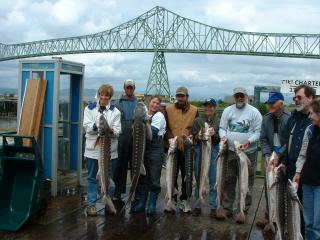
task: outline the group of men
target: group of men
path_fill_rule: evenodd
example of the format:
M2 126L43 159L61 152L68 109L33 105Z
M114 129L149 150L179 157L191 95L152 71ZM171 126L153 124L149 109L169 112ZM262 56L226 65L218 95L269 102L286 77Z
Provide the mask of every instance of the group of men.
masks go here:
M280 165L287 169L288 178L293 178L295 171L295 163L298 157L302 142L303 135L306 128L310 123L308 117L309 105L315 96L315 91L307 85L301 85L295 89L294 101L297 109L290 113L284 105L284 96L280 93L271 93L266 103L269 112L263 118L258 110L249 104L249 98L246 89L242 87L238 87L233 90L234 104L224 109L220 121L215 114L217 102L212 98L205 100L203 104L205 111L204 116L199 116L197 108L189 103L189 96L188 89L182 86L176 89L176 103L167 107L165 113L167 124L165 140L178 136L177 163L177 177L181 171L181 185L179 189L177 178L175 182L176 188L181 190L179 205L183 212L190 212L197 217L201 212L201 206L197 204L192 211L191 200L187 199L185 179L185 165L183 140L185 136L192 136L195 140L195 176L199 185L199 151L201 142L197 140L197 134L206 121L211 127L212 146L212 153L211 166L209 170L210 189L209 193L210 217L220 218L216 214L216 194L214 190L216 166L215 158L218 152L218 145L220 140L226 140L228 144L227 172L224 191L223 208L225 216L231 217L235 213L234 208L238 169L238 157L235 151L234 141L241 142L240 147L247 155L251 162L249 169L249 191L246 197L245 213L249 208L252 201L252 189L254 182L256 163L257 144L260 140L263 157L266 164ZM118 139L118 154L117 163L112 175L115 182L115 188L113 196L113 201L121 201L121 194L126 192L128 166L130 168L132 151L132 132L133 112L138 101L134 94L135 84L131 79L124 82L124 93L115 106L120 111L121 119L121 132ZM258 226L267 224L268 219L266 209L266 218L257 222ZM273 151L278 155L272 162L268 161ZM234 219L239 223L244 223L244 220ZM174 198L178 203L178 194Z

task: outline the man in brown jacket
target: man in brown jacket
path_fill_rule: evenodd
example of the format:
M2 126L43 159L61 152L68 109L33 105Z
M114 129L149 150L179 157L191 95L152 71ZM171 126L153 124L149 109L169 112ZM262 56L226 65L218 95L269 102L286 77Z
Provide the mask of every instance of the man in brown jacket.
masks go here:
M183 212L191 212L191 204L187 200L186 188L185 175L185 167L184 144L183 145L184 140L183 137L192 135L192 128L194 121L198 114L196 106L191 105L188 101L188 89L184 87L179 87L176 91L176 103L171 105L166 108L167 114L167 138L172 138L178 135L178 147L176 156L177 158L177 172L175 182L175 186L177 190L178 188L177 180L179 171L181 171L182 184L181 189L182 193L180 197L181 202L180 206ZM177 196L174 197L177 198Z

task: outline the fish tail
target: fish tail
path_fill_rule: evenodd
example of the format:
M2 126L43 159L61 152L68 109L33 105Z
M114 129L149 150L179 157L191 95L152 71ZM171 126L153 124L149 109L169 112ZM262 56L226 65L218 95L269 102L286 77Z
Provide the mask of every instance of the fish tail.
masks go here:
M137 176L133 176L132 181L130 192L129 196L125 204L122 208L120 212L121 213L126 209L131 202L133 198L137 185L139 177L139 175L135 175Z
M165 210L169 211L174 210L172 211L176 211L176 206L173 200L172 202L172 199L169 199L166 205Z
M117 211L110 197L106 195L103 196L103 201L108 207L111 212L116 215L117 213Z

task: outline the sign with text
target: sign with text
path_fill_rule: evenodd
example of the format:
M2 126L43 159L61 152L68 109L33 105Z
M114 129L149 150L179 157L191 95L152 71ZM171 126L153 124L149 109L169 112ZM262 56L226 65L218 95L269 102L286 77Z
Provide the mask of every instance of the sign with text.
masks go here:
M281 93L294 93L294 89L298 86L302 84L308 85L316 90L316 95L320 95L320 81L314 80L282 80L281 83Z

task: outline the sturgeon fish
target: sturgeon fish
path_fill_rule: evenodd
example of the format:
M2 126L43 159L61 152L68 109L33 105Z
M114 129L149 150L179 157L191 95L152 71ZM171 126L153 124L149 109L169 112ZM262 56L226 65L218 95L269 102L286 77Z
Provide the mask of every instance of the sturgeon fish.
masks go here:
M288 218L288 230L289 238L287 239L298 240L302 240L303 238L301 234L301 224L300 211L302 208L301 202L299 200L297 193L297 187L296 183L293 183L289 178L288 181L287 185L288 203L288 208L287 206L288 212L287 214Z
M185 163L185 178L186 188L186 192L188 199L191 199L192 195L193 179L193 155L192 140L190 137L186 136L185 138L184 136L184 145Z
M146 176L146 171L143 163L144 161L144 156L146 143L146 139L152 139L152 135L150 127L151 126L146 124L146 121L149 120L148 111L146 105L142 102L138 102L134 111L133 134L133 140L132 163L132 168L131 170L132 174L131 185L128 198L125 204L121 210L123 212L131 202L134 196L138 182L140 174Z
M176 151L178 142L177 139L177 135L176 137L169 139L169 146L167 158L166 167L166 182L167 188L166 199L168 200L164 209L169 212L177 210L176 209L175 202L173 198L173 196L177 191L177 189L175 189L174 183L176 175L177 162L176 157Z
M223 140L221 140L219 144L219 152L217 156L216 182L215 187L215 188L217 192L217 209L216 213L218 218L221 219L227 219L227 217L222 205L224 198L224 194L223 190L224 190L225 179L227 172L227 168L228 150L228 146L227 139Z
M240 195L239 198L239 212L237 217L236 215L236 220L237 218L239 222L244 222L245 220L245 216L244 212L245 206L245 200L246 196L249 191L249 174L248 167L251 163L250 160L244 152L244 151L240 149L240 145L241 145L238 141L234 141L236 152L239 158L238 167L239 171L238 178L238 185L239 189L238 194Z
M266 188L265 190L267 195L268 207L269 223L264 227L264 231L266 232L270 230L274 233L275 233L275 228L274 223L276 223L276 207L275 209L276 203L276 192L275 188L271 187L275 184L276 180L276 175L274 167L270 165L268 162L266 169ZM269 162L273 160L276 154L277 153L273 152L270 157Z
M280 168L275 168L276 174L276 181L275 185L276 187L276 206L275 206L277 214L276 215L276 222L277 228L276 239L283 240L303 240L301 233L300 210L302 207L297 194L297 189L295 183L292 183L290 179L288 181L284 172Z
M205 121L205 127L200 130L199 137L201 141L201 161L200 176L199 193L199 197L198 201L200 204L204 204L204 196L208 194L208 192L206 188L207 179L210 166L211 158L211 137L209 133L210 129L208 124Z
M114 183L110 176L111 166L111 140L110 135L111 133L110 128L103 114L101 114L99 118L98 133L98 138L97 140L100 144L100 156L98 160L98 168L97 179L99 179L101 184L102 201L106 204L109 209L111 213L116 214L117 212L113 203L108 193L108 187L114 187Z

